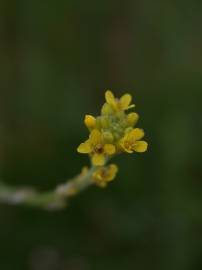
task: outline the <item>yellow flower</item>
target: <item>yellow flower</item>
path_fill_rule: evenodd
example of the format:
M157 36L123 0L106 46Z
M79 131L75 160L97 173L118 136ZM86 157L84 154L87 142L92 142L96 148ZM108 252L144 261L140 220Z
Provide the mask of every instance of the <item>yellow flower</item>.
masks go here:
M111 144L105 143L102 133L99 130L95 129L91 132L89 139L85 142L81 144L80 145L77 150L79 153L88 154L92 155L92 163L96 166L103 166L105 163L107 155L108 156L115 154L116 150L115 146Z
M144 136L144 132L142 129L136 128L134 129L128 133L126 133L124 137L121 139L120 144L120 145L125 152L130 153L137 152L141 153L146 151L148 147L148 146L147 142L141 140Z
M84 122L87 128L90 129L94 129L96 125L96 118L91 115L86 115L85 118Z
M106 90L105 96L107 104L111 106L112 107L114 111L118 112L119 111L124 111L129 109L135 107L135 105L130 105L132 101L132 96L129 94L127 94L123 95L120 99L116 98L115 97L113 93L109 90L107 92ZM106 108L106 105L105 106Z
M93 179L96 184L101 187L106 187L108 182L110 182L114 180L118 172L118 167L114 164L112 164L107 167L103 167L98 169L97 170L93 175Z

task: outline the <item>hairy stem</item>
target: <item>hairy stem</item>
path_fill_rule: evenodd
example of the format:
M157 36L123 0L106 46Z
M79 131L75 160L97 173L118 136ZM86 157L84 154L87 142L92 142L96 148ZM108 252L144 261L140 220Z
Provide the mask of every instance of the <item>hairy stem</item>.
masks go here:
M38 192L33 188L17 188L8 186L4 183L0 183L0 202L15 205L22 205L36 207L46 209L51 209L55 210L65 208L63 207L67 206L68 199L74 196L78 193L82 191L90 186L94 183L92 176L96 168L92 165L91 169L86 172L81 174L61 185L57 186L54 190L45 192Z

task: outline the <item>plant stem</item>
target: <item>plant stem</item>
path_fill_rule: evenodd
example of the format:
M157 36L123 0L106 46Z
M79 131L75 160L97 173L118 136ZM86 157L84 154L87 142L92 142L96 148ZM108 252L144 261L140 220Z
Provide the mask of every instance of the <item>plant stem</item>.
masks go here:
M33 188L16 188L8 186L4 183L0 183L0 202L15 205L22 205L36 207L44 209L51 209L56 210L64 208L67 204L67 200L90 186L94 183L92 178L93 174L97 167L92 166L90 170L77 176L63 184L56 187L54 190L45 192L38 192Z

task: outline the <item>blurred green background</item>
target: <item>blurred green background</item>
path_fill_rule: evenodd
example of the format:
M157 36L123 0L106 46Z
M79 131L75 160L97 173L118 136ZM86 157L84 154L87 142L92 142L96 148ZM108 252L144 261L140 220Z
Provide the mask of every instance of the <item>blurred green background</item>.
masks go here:
M40 210L0 205L0 270L101 270L106 269L149 270L202 270L202 157L201 153L202 123L202 33L202 1L175 0L107 1L78 0L60 1L18 0L20 1L0 0L0 158L1 178L12 186L33 185L40 190L50 189L76 174L88 161L86 157L76 153L76 146L88 135L82 121L85 113L98 114L104 99L105 89L112 89L118 96L128 91L133 94L141 118L138 125L146 130L146 138L150 145L148 153L141 155L123 155L116 159L120 167L119 177L104 191L95 187L91 188L74 199L65 211L53 213Z

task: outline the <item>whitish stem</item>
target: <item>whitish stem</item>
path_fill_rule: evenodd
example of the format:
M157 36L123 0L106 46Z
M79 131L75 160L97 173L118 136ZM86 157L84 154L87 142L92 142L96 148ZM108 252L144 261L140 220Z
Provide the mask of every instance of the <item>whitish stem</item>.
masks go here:
M33 188L19 188L11 187L5 184L0 182L0 202L13 205L22 205L36 207L46 209L51 209L55 210L64 208L67 204L69 199L90 186L94 184L92 175L97 168L93 166L87 173L79 175L63 184L56 187L54 190L45 192L38 192Z

